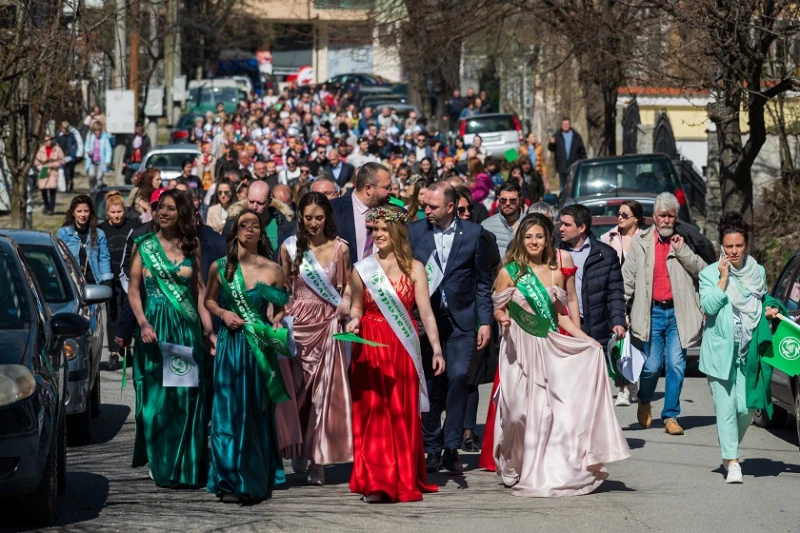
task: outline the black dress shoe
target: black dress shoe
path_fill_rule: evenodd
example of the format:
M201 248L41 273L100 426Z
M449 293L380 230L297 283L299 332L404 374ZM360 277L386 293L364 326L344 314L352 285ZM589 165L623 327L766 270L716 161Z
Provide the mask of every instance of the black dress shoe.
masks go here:
M468 437L463 441L462 446L462 451L469 452L480 452L481 450L480 446L478 443L477 435L472 437Z
M463 474L463 465L461 461L457 450L453 449L445 449L442 459L442 464L445 469L449 472L459 474Z
M426 460L426 469L428 473L432 473L440 471L442 468L441 462L442 460L442 455L440 451L435 453L428 453Z

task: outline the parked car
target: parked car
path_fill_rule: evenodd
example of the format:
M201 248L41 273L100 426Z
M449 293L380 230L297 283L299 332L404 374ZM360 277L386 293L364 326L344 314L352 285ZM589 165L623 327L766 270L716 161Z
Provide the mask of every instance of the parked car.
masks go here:
M422 118L422 114L415 105L391 102L386 102L384 103L373 106L376 116L379 115L384 108L391 108L396 116L402 121L406 120L412 111L416 113L418 118Z
M219 86L219 82L212 80L205 80L209 83L189 89L189 98L187 102L187 112L204 113L209 111L216 112L218 103L222 103L226 113L231 114L235 112L239 106L239 102L248 98L249 96L245 91L239 88L234 80L220 80L220 82L230 82L234 86Z
M521 124L516 115L505 113L481 114L471 118L462 118L459 122L459 135L463 137L466 145L472 146L475 135L480 135L482 142L482 146L489 155L501 157L510 149L518 150L523 139Z
M184 143L182 144L174 144L155 147L146 155L142 165L143 169L154 167L161 171L162 181L162 186L167 186L170 180L177 178L182 172L181 164L185 160L189 159L193 160L200 155L200 148L193 144Z
M625 191L617 191L616 193L597 195L568 200L563 207L578 203L587 207L592 215L592 226L591 230L598 238L618 224L617 215L620 205L627 200L634 200L642 204L646 225L651 225L656 195L651 193L644 193L624 194ZM690 214L688 210L679 210L678 217L682 222L693 224Z
M169 142L172 144L179 143L186 143L189 137L190 131L194 126L194 122L197 117L204 118L204 114L195 112L191 113L186 113L182 115L170 134L170 138Z
M370 95L362 98L360 107L362 109L366 107L374 107L383 105L400 104L404 104L408 103L408 98L404 95L387 93L387 94Z
M70 440L78 444L85 444L91 441L91 420L99 416L101 402L100 365L105 339L106 310L103 304L112 297L111 288L100 285L89 285L75 260L64 243L51 233L31 230L0 230L15 241L24 254L32 272L36 278L46 303L54 314L64 312L77 314L88 320L91 326L85 334L64 341L64 350L68 365L68 398L67 403L68 427Z
M66 490L66 438L67 364L65 355L67 340L84 335L89 328L89 321L75 313L63 312L54 315L48 305L32 271L16 243L8 236L0 236L0 324L0 412L0 496L21 518L38 526L51 526L57 519L57 496ZM4 510L2 521L5 526L8 522L8 514Z
M672 192L680 202L679 219L686 221L692 221L691 215L680 179L668 157L663 154L641 154L588 159L576 162L571 166L566 186L559 196L559 204L561 208L568 203L585 203L590 199L609 195L623 197L635 196L643 193L657 195L663 192Z
M95 192L94 201L98 225L105 220L106 194L112 191L118 191L122 196L126 201L133 187L132 185L125 185L121 186L115 185L108 185L104 184Z
M328 86L338 83L344 86L353 83L357 83L363 87L368 86L379 86L379 82L376 77L370 74L360 73L349 73L345 74L341 74L330 78L325 82Z
M798 439L800 443L800 376L791 377L779 369L773 369L771 381L771 390L773 405L773 415L770 419L764 410L756 410L754 416L754 424L760 427L773 427L782 426L790 414L794 418ZM772 296L781 301L786 307L790 318L796 321L800 315L800 249L789 260L778 278L771 292Z

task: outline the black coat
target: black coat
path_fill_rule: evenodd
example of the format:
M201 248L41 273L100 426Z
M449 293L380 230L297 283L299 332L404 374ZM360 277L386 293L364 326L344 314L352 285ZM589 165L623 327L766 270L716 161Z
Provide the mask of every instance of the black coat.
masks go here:
M573 137L570 154L566 154L566 149L562 130L554 134L555 143L549 143L548 148L551 152L555 152L556 166L557 172L561 174L567 172L572 164L577 161L582 160L587 158L586 150L582 138L578 132L573 129Z
M604 345L611 339L613 326L626 326L626 307L624 295L624 285L619 258L616 251L608 245L597 240L594 235L590 235L591 245L590 252L584 265L583 279L580 297L582 302L583 312L581 327L584 332L597 341ZM560 246L562 250L569 251L569 246L562 242Z
M714 248L710 240L689 224L676 221L675 228L675 233L683 237L686 244L694 253L703 259L706 263L710 265L714 263L719 259L716 256Z

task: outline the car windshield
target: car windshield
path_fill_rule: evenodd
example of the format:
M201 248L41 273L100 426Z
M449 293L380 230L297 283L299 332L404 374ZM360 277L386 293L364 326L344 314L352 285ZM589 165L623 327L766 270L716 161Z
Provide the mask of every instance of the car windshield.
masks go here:
M622 203L623 199L615 199L604 202L596 202L598 201L586 202L584 204L589 210L592 217L612 217L616 218L618 216L619 208ZM652 201L638 201L642 206L645 218L652 217L654 204Z
M163 171L181 171L183 161L188 160L192 160L196 158L198 154L186 152L164 152L160 153L150 153L145 164L145 168L155 167Z
M21 286L19 273L11 258L4 254L0 253L0 286L4 287L0 292L0 330L15 329L24 329L28 323L27 312L28 307L25 298L25 294Z
M51 303L64 303L71 300L71 291L68 285L67 276L55 254L56 250L49 246L20 245L31 269L36 278L46 302Z
M203 118L203 115L195 114L182 115L177 126L178 129L189 129L194 127L194 122L197 117Z
M197 87L190 90L190 99L195 105L210 104L215 104L219 102L228 103L234 103L238 102L239 90L237 87Z
M680 187L679 183L670 163L666 160L660 158L652 160L622 160L616 159L607 161L597 160L579 165L575 176L573 197L578 197L596 194L612 193L621 189L633 190L638 192L658 194L664 192L675 193Z
M466 125L465 134L477 134L497 132L508 131L514 131L515 127L512 115L499 115L497 116L488 116L471 118L466 121Z

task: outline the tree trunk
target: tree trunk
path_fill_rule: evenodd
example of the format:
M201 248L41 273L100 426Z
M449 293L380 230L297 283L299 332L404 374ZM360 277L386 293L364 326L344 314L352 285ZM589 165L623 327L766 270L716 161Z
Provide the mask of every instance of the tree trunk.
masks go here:
M742 99L736 94L732 94L723 89L714 102L709 105L709 116L717 127L717 138L719 145L719 166L722 206L722 212L735 211L741 213L747 222L752 222L753 193L750 166L742 164L744 150L739 120L739 111Z

